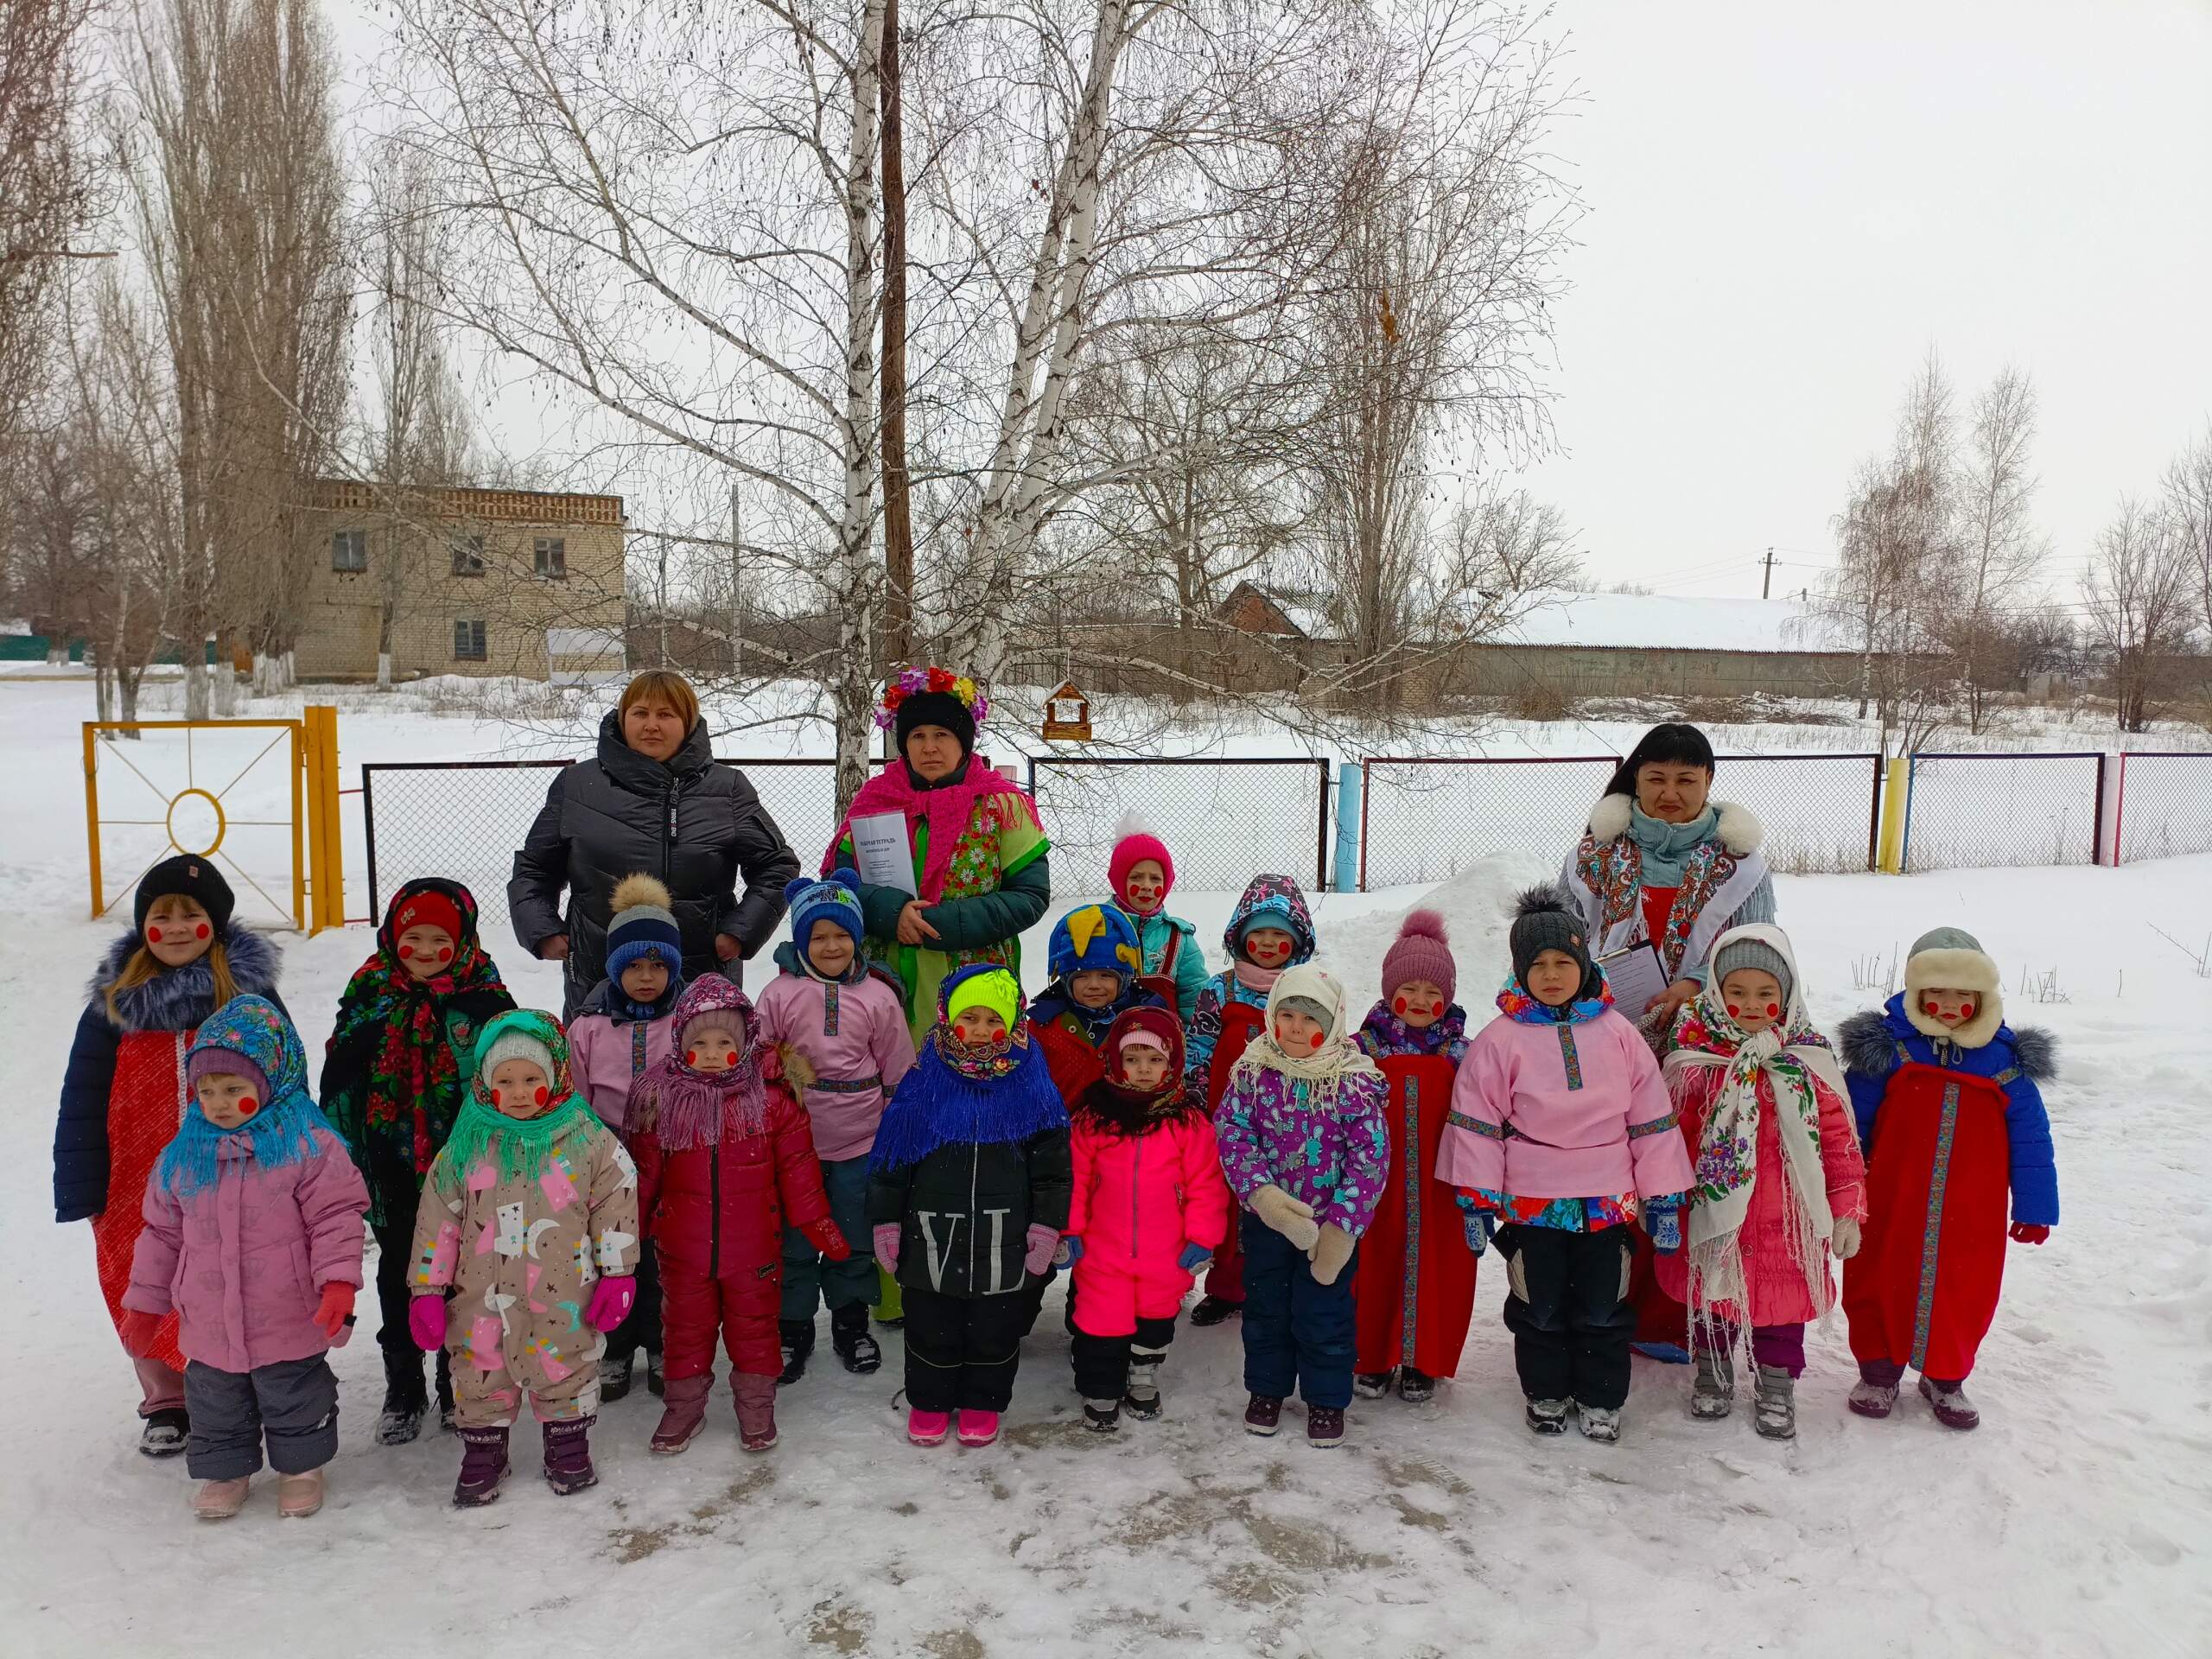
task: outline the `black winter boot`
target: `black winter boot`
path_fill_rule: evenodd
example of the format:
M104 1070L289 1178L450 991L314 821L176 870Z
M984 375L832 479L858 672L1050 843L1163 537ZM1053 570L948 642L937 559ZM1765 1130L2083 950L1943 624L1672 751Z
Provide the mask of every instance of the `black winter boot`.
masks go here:
M384 1356L387 1389L373 1436L378 1445L392 1446L410 1443L417 1438L428 1406L428 1395L424 1382L421 1354L417 1350L398 1354L386 1348Z
M1231 1301L1208 1294L1202 1298L1190 1314L1190 1323L1194 1326L1210 1326L1222 1323L1233 1316L1241 1314L1243 1306L1243 1300Z
M143 1418L139 1449L143 1455L154 1458L167 1458L181 1454L186 1449L189 1429L188 1415L185 1408L160 1408Z
M442 1347L435 1355L435 1394L441 1427L448 1433L455 1429L455 1403L450 1367L450 1354Z
M816 1342L816 1332L813 1320L779 1320L779 1328L784 1365L778 1380L779 1387L793 1384L803 1377Z
M596 1416L588 1415L577 1419L543 1424L544 1478L557 1495L567 1495L591 1487L597 1482L590 1455L588 1435Z
M831 1311L831 1330L833 1347L848 1371L858 1375L872 1374L880 1368L881 1350L868 1331L868 1309L866 1304L855 1304Z
M509 1469L508 1451L510 1430L505 1426L487 1428L461 1428L457 1432L464 1446L463 1461L453 1497L456 1507L477 1507L493 1503Z

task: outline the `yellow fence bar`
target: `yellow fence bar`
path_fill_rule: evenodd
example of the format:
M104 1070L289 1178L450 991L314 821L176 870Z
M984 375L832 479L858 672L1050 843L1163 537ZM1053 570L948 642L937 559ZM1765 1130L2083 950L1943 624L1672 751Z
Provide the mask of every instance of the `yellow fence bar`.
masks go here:
M337 711L334 706L311 705L303 709L302 728L311 906L310 934L344 925L344 888L340 806Z
M1910 760L1901 755L1888 761L1881 817L1878 868L1887 874L1902 874L1907 804L1910 785Z
M98 919L105 909L103 885L101 843L99 825L97 774L97 732L94 724L87 723L83 728L83 761L86 796L92 919Z

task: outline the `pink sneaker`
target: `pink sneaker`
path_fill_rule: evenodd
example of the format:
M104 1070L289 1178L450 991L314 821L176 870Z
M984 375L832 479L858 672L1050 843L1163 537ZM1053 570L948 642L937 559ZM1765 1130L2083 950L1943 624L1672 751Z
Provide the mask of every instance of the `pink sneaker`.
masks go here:
M962 1446L982 1446L993 1443L998 1438L1000 1416L996 1412L963 1409L958 1414L957 1440Z
M942 1445L950 1427L950 1414L910 1408L906 1434L912 1444L927 1446Z

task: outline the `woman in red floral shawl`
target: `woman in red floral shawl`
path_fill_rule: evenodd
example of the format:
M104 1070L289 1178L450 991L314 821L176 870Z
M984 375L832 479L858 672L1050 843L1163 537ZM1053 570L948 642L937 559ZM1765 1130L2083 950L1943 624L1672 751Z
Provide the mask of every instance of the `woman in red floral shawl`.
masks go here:
M372 1197L368 1219L378 1248L377 1281L388 1391L376 1433L379 1443L397 1446L415 1440L428 1404L421 1351L409 1334L407 1272L422 1181L447 1137L468 1084L471 1056L480 1030L492 1018L517 1006L479 940L476 902L465 887L437 877L405 883L394 896L378 933L378 950L358 969L343 993L318 1090L324 1113L348 1143ZM436 1382L442 1414L453 1409L447 1357L439 1351Z

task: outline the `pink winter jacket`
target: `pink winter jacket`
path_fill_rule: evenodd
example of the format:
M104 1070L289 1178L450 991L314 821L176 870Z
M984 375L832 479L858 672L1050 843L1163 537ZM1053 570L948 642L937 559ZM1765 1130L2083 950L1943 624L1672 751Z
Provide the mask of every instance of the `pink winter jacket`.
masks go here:
M831 986L801 973L779 972L760 993L754 1009L765 1039L792 1046L811 1064L817 1080L804 1090L817 1156L826 1162L849 1160L869 1153L888 1097L915 1062L916 1055L900 996L887 982L872 974L855 982Z
M1135 1317L1172 1317L1193 1281L1177 1260L1186 1243L1217 1251L1227 1238L1234 1209L1211 1121L1200 1110L1145 1128L1141 1134L1118 1133L1087 1111L1077 1112L1071 1135L1075 1186L1065 1234L1084 1239L1084 1253L1074 1268L1078 1325L1096 1335L1120 1335L1133 1331Z
M1586 1022L1568 1026L1522 1023L1501 1014L1471 1041L1458 1074L1435 1168L1438 1178L1457 1187L1539 1198L1611 1197L1634 1192L1643 1199L1681 1193L1691 1185L1693 1173L1658 1065L1635 1025L1610 1008ZM1564 1032L1572 1044L1576 1076L1570 1078Z
M1713 1310L1722 1319L1759 1325L1808 1322L1824 1312L1813 1300L1806 1273L1792 1260L1785 1176L1770 1075L1762 1071L1758 1084L1761 1100L1753 1192L1740 1239L1751 1304L1748 1319L1726 1302ZM1866 1218L1864 1163L1848 1109L1830 1088L1814 1077L1827 1201L1834 1217ZM1700 1066L1678 1071L1674 1090L1683 1142L1694 1149L1702 1139L1706 1116L1727 1077L1725 1067ZM1688 1293L1688 1253L1680 1252L1654 1258L1656 1281L1671 1299L1685 1302Z
M569 1027L571 1077L597 1116L620 1136L626 1134L628 1097L636 1080L670 1052L675 1037L673 1014L650 1021L618 1023L605 1013L580 1014Z
M333 1344L312 1319L324 1285L340 1281L360 1288L368 1194L362 1178L341 1141L317 1129L315 1153L283 1166L263 1169L243 1139L226 1139L217 1146L218 1181L181 1201L160 1184L158 1168L148 1184L124 1308L162 1316L175 1308L180 1318L180 1347L185 1357L232 1374L321 1354Z

